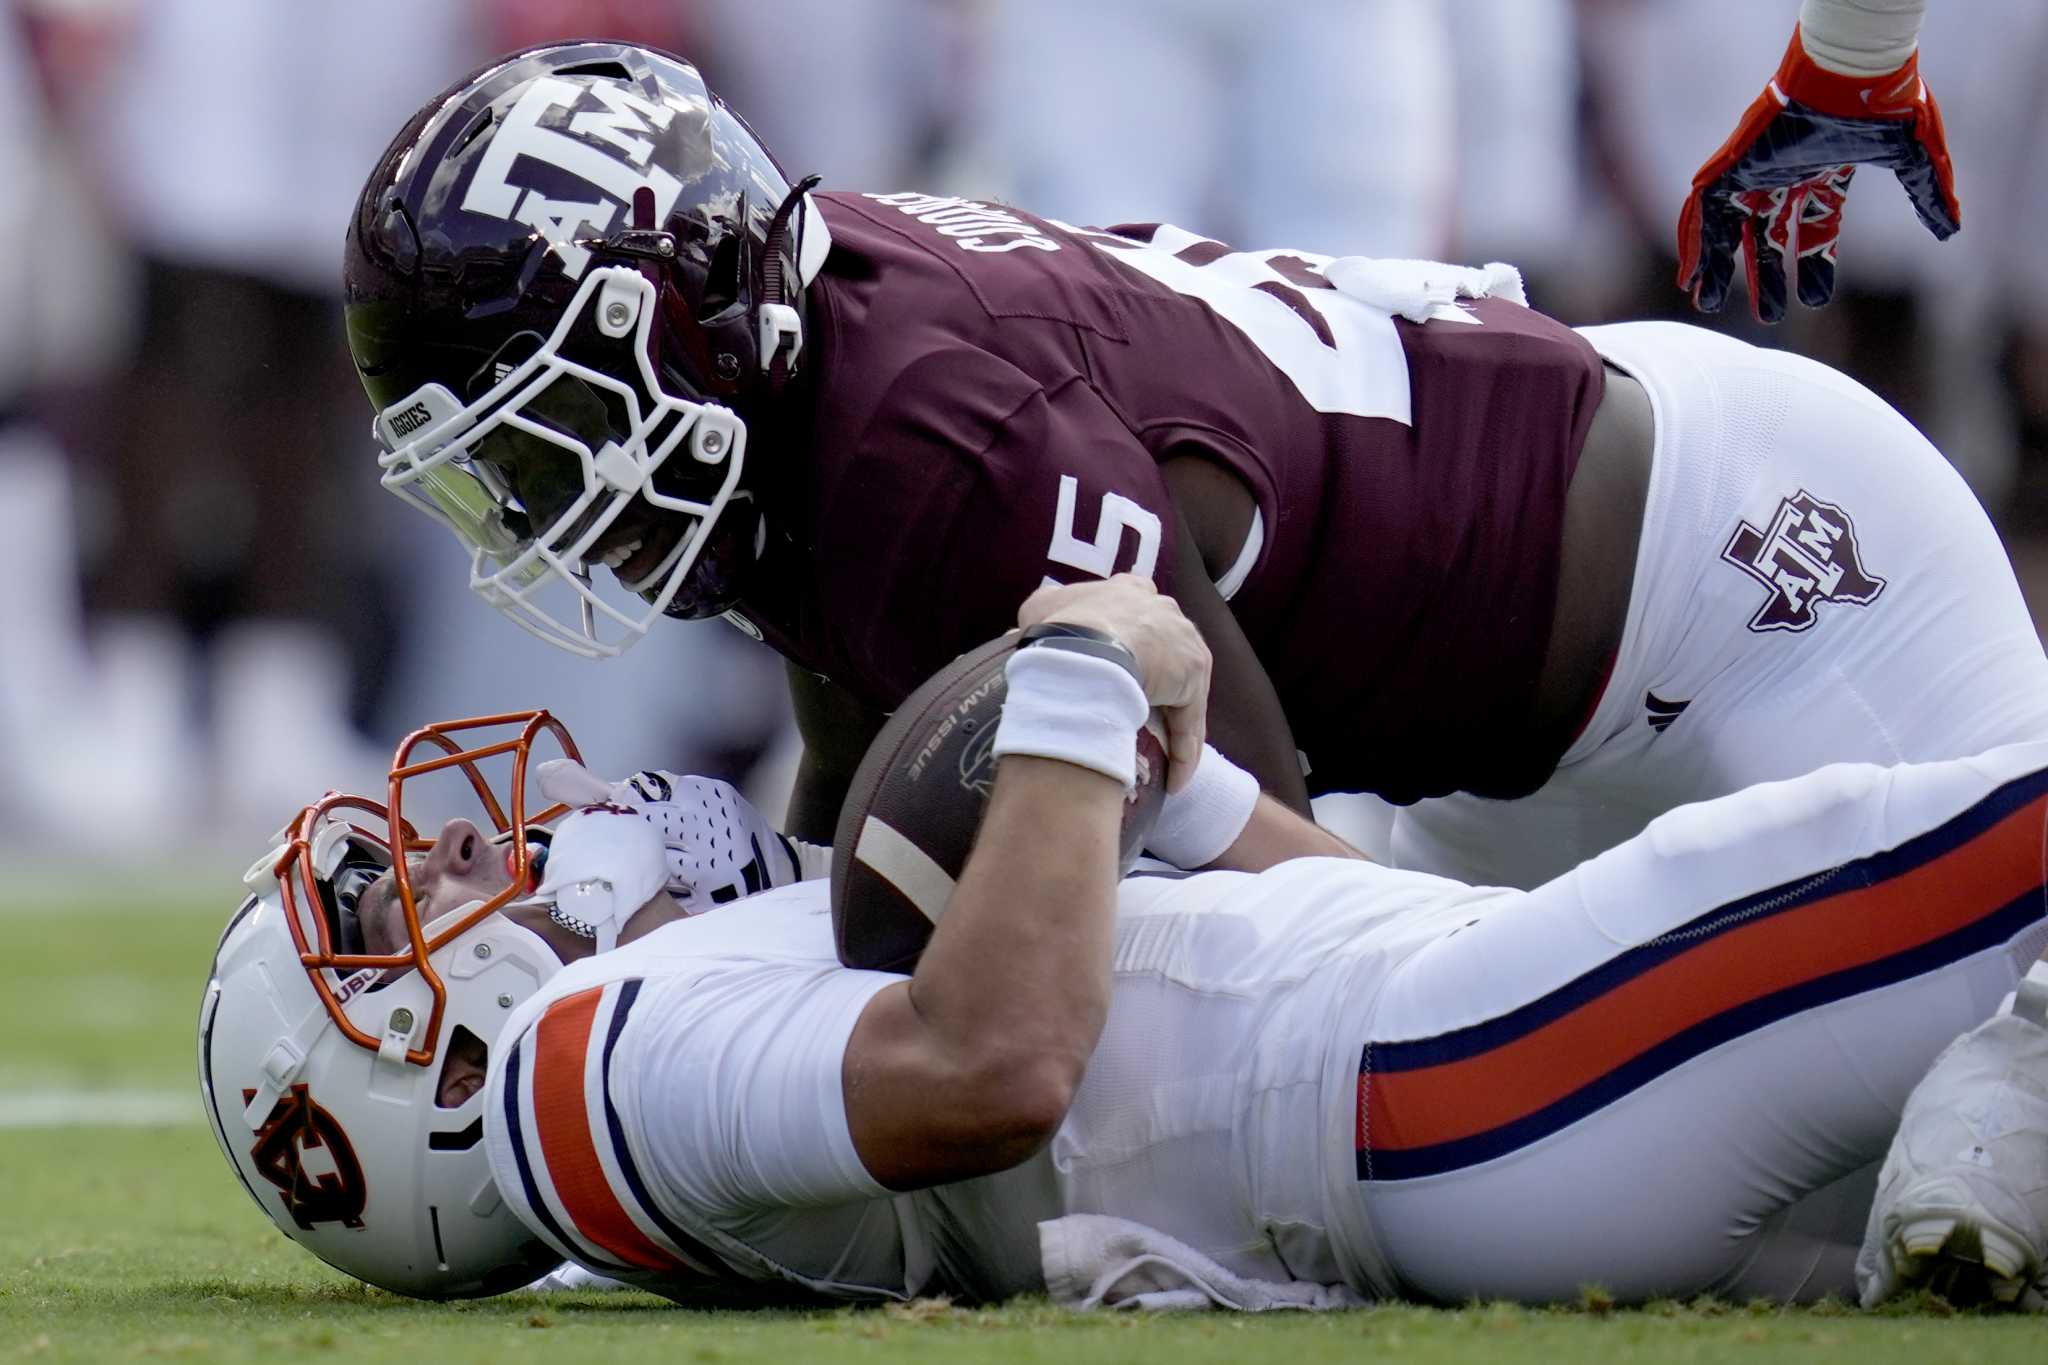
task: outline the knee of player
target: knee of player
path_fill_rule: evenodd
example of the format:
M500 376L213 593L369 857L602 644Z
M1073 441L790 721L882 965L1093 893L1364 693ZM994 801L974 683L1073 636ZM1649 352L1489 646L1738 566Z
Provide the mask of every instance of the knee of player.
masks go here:
M1785 842L1797 843L1801 831L1841 837L1846 812L1862 812L1878 788L1890 786L1893 774L1884 766L1868 763L1837 763L1790 778L1759 783L1718 798L1677 807L1652 820L1647 832L1651 849L1665 863L1697 862L1705 866L1720 865L1732 848L1759 848ZM1849 818L1848 828L1860 828L1860 820Z

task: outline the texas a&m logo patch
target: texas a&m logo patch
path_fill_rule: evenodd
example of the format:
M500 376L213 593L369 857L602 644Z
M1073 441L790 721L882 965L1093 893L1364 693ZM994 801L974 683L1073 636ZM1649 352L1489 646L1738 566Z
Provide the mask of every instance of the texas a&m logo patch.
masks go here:
M1763 529L1741 521L1721 557L1762 584L1770 595L1748 622L1750 630L1803 632L1815 623L1817 606L1824 601L1866 606L1879 596L1887 581L1868 574L1862 566L1853 522L1839 506L1819 500L1803 489L1783 502Z
M318 1223L339 1222L350 1228L360 1228L368 1194L361 1165L346 1134L330 1112L310 1099L306 1084L295 1084L281 1097L256 1135L249 1157L260 1175L279 1190L286 1208L301 1229L311 1231ZM244 1089L245 1102L253 1101L256 1091Z

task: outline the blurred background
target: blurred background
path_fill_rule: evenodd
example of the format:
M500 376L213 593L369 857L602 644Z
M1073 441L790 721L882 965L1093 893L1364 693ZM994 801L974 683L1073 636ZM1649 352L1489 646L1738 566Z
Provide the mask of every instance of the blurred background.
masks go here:
M742 779L769 810L780 809L792 753L778 661L722 623L664 626L620 660L593 664L545 647L470 597L454 540L377 488L365 403L343 347L337 295L341 231L364 174L411 110L489 55L556 36L633 37L689 54L794 173L816 170L830 187L963 193L1083 223L1160 218L1242 245L1518 263L1535 305L1574 324L1646 316L1686 318L1817 356L1875 387L1936 440L1993 510L2036 610L2048 604L2048 257L2035 248L2048 202L2048 8L2036 0L1935 3L1923 39L1923 70L1944 104L1968 225L1945 247L1925 235L1889 175L1865 170L1849 202L1838 302L1765 333L1742 310L1698 320L1673 286L1673 226L1690 178L1778 63L1796 0L1125 0L0 0L0 526L0 906L33 907L113 878L235 900L235 877L291 812L330 784L377 791L394 738L423 719L545 704L567 719L601 773L655 764Z

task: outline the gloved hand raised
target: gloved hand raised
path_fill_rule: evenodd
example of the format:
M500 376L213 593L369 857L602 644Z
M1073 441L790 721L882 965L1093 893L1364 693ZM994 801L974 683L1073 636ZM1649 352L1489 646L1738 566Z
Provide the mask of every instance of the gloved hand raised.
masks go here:
M1727 299L1738 251L1745 257L1753 311L1766 324L1781 320L1786 310L1789 272L1802 302L1816 308L1830 300L1836 282L1836 248L1845 196L1859 164L1892 168L1927 229L1943 240L1960 229L1960 208L1939 108L1919 74L1917 49L1898 68L1880 75L1854 76L1826 69L1812 59L1797 28L1775 77L1745 112L1734 133L1696 175L1678 225L1678 284L1702 311L1718 311Z

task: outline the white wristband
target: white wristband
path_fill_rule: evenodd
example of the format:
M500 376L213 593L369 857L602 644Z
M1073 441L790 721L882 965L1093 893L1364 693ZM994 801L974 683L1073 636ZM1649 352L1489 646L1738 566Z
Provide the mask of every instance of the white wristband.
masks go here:
M1158 819L1146 843L1152 855L1183 869L1196 869L1214 862L1238 839L1250 820L1261 792L1255 776L1233 762L1206 743L1194 774L1182 791L1166 795Z
M1896 71L1914 54L1927 0L1804 0L1800 18L1800 42L1809 58L1824 69L1839 75L1870 78Z
M1007 691L993 749L995 756L1018 754L1066 761L1116 779L1129 793L1136 778L1136 735L1150 711L1140 686L1126 669L1110 660L1069 650L1026 647L1013 652L1006 665Z

